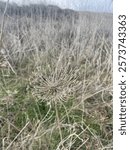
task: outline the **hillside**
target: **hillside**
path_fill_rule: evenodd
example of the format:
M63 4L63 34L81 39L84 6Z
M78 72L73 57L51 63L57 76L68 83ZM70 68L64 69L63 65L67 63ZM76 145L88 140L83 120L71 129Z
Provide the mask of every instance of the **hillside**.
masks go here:
M0 5L0 61L0 149L5 150L106 150L112 150L112 101L113 97L112 92L112 22L112 14L107 14L87 12L78 12L66 9L64 10L56 6L35 5L25 6L18 6L13 4L9 6L4 17L3 15L5 4L1 2Z

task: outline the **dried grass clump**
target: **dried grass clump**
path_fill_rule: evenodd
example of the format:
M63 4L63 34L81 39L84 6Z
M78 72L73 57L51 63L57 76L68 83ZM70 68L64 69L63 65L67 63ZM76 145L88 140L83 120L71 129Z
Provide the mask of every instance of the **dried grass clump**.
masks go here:
M0 125L1 129L0 134L0 148L8 150L31 150L35 149L40 150L92 150L108 150L112 149L112 29L111 31L112 21L110 15L85 14L79 13L77 18L73 18L71 21L66 19L59 20L50 18L49 17L43 20L37 16L37 19L25 17L21 18L17 18L15 22L13 18L6 17L6 21L4 29L2 42L6 51L6 62L8 62L8 67L1 67L1 62L0 64L0 112L1 116L0 121ZM3 60L3 55L1 55L0 62Z

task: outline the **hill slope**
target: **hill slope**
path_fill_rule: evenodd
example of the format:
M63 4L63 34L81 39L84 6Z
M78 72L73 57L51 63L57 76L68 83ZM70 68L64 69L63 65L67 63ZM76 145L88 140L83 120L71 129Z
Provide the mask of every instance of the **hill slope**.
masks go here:
M0 50L0 135L0 149L13 150L96 150L107 149L112 150L112 14L99 14L87 12L77 12L70 10L63 10L55 6L33 5L20 7L16 5L10 5L5 17L1 41ZM3 13L5 3L0 4L2 15ZM4 17L0 14L0 26Z

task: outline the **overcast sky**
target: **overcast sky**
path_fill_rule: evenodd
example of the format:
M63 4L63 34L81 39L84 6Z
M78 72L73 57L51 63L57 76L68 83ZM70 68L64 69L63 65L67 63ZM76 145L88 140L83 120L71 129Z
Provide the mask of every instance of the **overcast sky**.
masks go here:
M13 2L21 4L24 3L31 3L35 2L36 3L42 1L40 2L45 2L47 4L52 4L57 5L62 8L68 8L72 9L86 11L84 10L88 11L92 11L107 12L112 12L112 0L10 0L10 2ZM7 0L2 0L5 1Z

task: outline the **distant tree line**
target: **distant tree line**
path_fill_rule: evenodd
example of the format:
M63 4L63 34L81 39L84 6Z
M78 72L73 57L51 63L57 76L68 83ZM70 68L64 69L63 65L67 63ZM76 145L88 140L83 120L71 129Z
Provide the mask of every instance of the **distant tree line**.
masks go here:
M65 17L66 18L71 19L73 17L77 18L78 16L78 12L68 9L62 9L56 6L52 5L36 4L25 5L19 6L15 3L11 3L13 4L9 4L6 14L12 17L22 17L26 16L27 17L34 18L36 19L37 17L46 18L50 17L57 20L57 19L61 19ZM0 13L1 15L4 11L4 10L6 3L1 1L0 2Z

